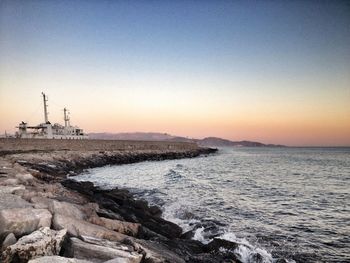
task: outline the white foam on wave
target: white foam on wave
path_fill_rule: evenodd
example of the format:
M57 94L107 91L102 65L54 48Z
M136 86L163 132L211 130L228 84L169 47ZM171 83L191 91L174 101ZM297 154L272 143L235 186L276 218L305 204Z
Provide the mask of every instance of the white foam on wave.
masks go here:
M183 230L184 233L193 229L193 225L200 223L200 220L194 219L182 219L181 216L182 218L185 212L186 214L186 205L182 204L178 202L174 202L174 203L167 205L164 210L163 213L162 217L166 220L170 221L180 226Z
M273 263L276 261L269 252L264 249L257 246L252 245L249 241L244 238L237 237L233 232L227 232L217 237L223 239L236 243L238 246L233 252L242 263ZM168 220L177 224L182 227L184 232L193 230L193 226L201 222L200 220L194 219L184 219L178 216L183 214L187 207L179 202L174 202L166 207L163 214L164 219ZM205 227L202 226L194 230L194 235L192 239L202 242L203 244L207 244L213 240L212 238L208 238L205 231ZM295 260L286 260L287 263L295 263ZM226 249L220 249L223 251Z

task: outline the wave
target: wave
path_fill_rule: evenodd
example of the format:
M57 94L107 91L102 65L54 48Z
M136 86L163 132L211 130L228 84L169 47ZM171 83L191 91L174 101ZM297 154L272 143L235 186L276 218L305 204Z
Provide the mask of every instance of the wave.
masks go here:
M163 215L164 219L168 220L177 224L182 227L184 232L192 231L193 235L192 239L199 241L204 244L208 244L215 238L223 239L234 243L238 245L237 248L232 251L242 263L275 263L279 260L275 258L274 259L271 253L261 247L252 245L249 241L244 238L240 238L236 236L233 232L226 232L222 234L214 236L209 232L207 228L201 225L201 220L192 218L186 218L186 215L190 213L186 211L186 205L178 203L173 203L165 207ZM293 260L283 259L285 260L281 262L290 263L297 263ZM224 252L228 249L223 248L219 249Z

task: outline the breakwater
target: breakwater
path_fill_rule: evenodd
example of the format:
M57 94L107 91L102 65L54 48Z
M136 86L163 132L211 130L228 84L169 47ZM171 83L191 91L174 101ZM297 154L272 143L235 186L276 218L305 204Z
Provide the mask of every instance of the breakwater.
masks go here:
M80 183L66 179L67 173L74 175L86 169L111 164L131 163L140 161L195 157L199 155L213 153L216 149L200 148L193 144L161 143L162 142L148 143L154 147L147 148L143 142L134 142L135 149L124 148L120 149L95 148L98 141L88 146L80 145L78 150L77 145L86 141L50 142L48 146L40 140L40 147L35 148L32 141L10 140L6 142L1 141L0 174L0 238L2 262L30 262L35 263L51 261L64 262L105 262L109 260L116 262L216 262L234 259L234 254L219 250L223 246L234 248L235 244L220 240L216 240L207 245L191 239L175 224L161 218L162 212L159 207L149 205L146 201L134 199L131 193L123 189L103 190L88 183ZM63 143L71 147L65 150ZM22 148L17 145L28 145ZM10 147L8 142L16 146ZM112 143L106 143L111 147ZM120 141L119 146L124 144Z

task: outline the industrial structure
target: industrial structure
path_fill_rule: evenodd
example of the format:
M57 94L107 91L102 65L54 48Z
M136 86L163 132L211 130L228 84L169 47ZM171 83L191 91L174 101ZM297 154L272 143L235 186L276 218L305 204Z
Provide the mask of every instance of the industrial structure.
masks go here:
M44 108L44 120L45 122L35 126L30 126L25 122L22 121L17 128L16 137L19 138L26 138L49 139L88 139L88 136L84 134L83 129L76 126L71 126L70 122L69 111L65 108L63 109L64 113L64 126L60 124L56 123L53 126L50 122L48 118L48 107L47 103L48 99L46 95L42 92Z

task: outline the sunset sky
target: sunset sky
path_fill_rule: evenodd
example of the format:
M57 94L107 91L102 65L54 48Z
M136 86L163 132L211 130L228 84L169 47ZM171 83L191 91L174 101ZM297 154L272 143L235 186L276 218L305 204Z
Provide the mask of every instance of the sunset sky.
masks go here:
M0 2L0 133L15 131L15 126L22 120L34 125L43 121L42 90L49 96L49 121L63 123L63 107L70 108L72 124L78 125L88 132L164 132L176 135L200 138L214 136L235 140L249 140L290 145L350 146L350 1L132 1L1 1Z

